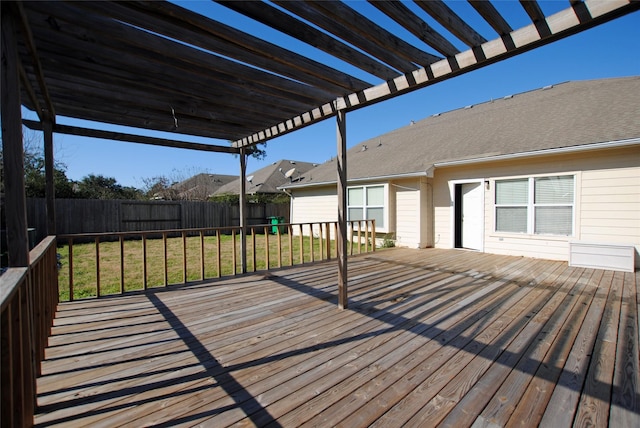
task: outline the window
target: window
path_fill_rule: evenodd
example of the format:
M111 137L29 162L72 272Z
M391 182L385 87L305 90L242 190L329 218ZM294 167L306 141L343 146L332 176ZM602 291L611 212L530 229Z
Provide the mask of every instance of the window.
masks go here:
M559 235L568 236L573 235L574 191L574 176L568 175L566 176L552 176L499 180L495 181L495 231L500 232Z
M372 186L353 187L347 189L347 202L348 220L353 220L374 219L376 222L376 227L385 228L385 217L384 213L385 207L385 197L384 186L378 185Z

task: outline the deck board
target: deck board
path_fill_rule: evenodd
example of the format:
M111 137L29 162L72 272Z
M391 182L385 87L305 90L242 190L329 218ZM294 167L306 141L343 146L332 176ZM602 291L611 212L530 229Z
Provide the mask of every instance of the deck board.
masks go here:
M349 310L337 310L337 267L335 262L318 263L128 295L60 304L38 386L36 426L271 426L275 427L446 426L567 426L589 424L622 427L640 426L638 366L638 275L571 267L562 262L484 254L466 251L392 249L349 258Z

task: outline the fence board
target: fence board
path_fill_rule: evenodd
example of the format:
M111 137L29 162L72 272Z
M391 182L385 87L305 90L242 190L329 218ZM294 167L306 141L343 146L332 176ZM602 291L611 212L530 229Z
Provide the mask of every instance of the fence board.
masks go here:
M56 229L58 234L99 233L198 228L239 226L239 206L220 203L197 201L141 201L119 200L61 199L57 199L55 203L56 215ZM289 204L247 204L247 225L267 224L267 216L283 217L285 223L289 221ZM27 207L28 227L35 229L35 244L46 236L46 206L44 198L27 198Z

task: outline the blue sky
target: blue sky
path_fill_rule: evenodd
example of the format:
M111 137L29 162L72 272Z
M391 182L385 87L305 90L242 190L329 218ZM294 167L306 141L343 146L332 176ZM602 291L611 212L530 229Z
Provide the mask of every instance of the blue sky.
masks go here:
M640 75L640 12L635 13L501 62L393 99L352 112L347 114L347 139L349 147L376 136L407 125L413 120L419 120L434 114L570 80L581 80ZM145 179L157 176L184 178L199 172L239 175L239 159L233 155L201 152L55 134L54 141L56 159L66 165L68 178L78 180L89 174L97 174L116 178L120 185L142 187ZM329 119L322 122L270 141L266 145L267 157L262 162L250 157L247 167L249 173L282 159L322 163L336 155L336 140L335 119ZM187 2L186 6L210 13L218 19L238 26L275 42L291 42L286 37L272 32L211 2ZM101 126L106 129L198 142L228 145L226 141L148 132L123 128ZM58 118L58 123L80 126L94 126L82 121ZM568 1L543 3L544 7L566 8ZM517 27L525 16L513 17L512 26ZM498 2L499 7L511 7L515 2ZM309 49L300 44L293 49L301 51ZM31 112L26 112L24 117L36 119ZM356 2L358 8L368 6L363 2ZM369 76L361 76L374 82Z

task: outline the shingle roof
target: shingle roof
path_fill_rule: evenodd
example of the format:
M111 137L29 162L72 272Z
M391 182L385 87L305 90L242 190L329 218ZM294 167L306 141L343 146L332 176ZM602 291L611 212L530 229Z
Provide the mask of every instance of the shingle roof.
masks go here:
M366 179L424 172L437 163L566 147L636 138L640 138L640 76L622 78L568 82L490 101L433 116L358 144L347 152L348 180ZM293 187L336 182L336 160L332 159L313 169L303 181L286 186Z
M213 194L221 187L238 178L237 176L231 175L225 175L204 173L200 173L172 186L178 193L178 197L182 199L195 199L206 200L209 196Z
M304 179L304 174L318 164L306 162L290 160L281 160L247 175L247 177L252 179L246 183L246 193L250 194L259 193L282 193L277 187L293 182ZM221 187L216 191L215 195L226 194L238 194L240 189L239 178ZM291 178L285 177L285 174L291 170Z

